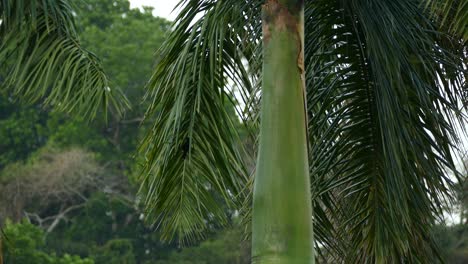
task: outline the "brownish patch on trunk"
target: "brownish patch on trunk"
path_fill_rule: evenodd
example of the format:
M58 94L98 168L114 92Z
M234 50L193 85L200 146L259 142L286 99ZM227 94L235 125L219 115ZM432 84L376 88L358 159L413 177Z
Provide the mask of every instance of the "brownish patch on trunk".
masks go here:
M283 5L277 0L267 0L262 7L262 22L264 43L268 43L271 36L271 31L270 27L274 27L275 30L280 31L284 31L297 32L298 26L298 17L292 14L287 7Z
M298 55L297 60L298 68L301 74L304 74L304 69L303 51L301 33L300 31L304 29L299 25L300 19L297 14L292 14L291 11L277 0L266 0L265 4L262 7L262 18L263 40L264 44L266 46L271 38L271 30L280 31L289 31L295 35L298 48ZM303 1L298 1L299 8L302 8Z

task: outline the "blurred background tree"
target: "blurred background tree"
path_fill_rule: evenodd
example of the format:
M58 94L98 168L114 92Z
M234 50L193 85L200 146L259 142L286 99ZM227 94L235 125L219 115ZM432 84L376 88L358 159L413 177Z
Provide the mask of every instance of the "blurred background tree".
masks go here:
M152 16L152 8L131 9L128 0L94 0L90 1L77 1L77 20L80 39L83 45L99 57L110 78L110 86L121 89L132 103L132 108L120 116L111 110L107 122L102 116L90 123L81 117L55 112L39 103L29 104L17 101L6 92L0 94L0 223L8 237L2 245L6 263L84 264L153 263L160 261L175 263L193 261L194 256L212 261L206 263L248 263L248 258L241 257L249 254L248 244L242 241L239 230L213 230L208 241L194 247L181 250L179 245L160 242L160 235L144 223L142 213L138 208L132 169L138 167L133 157L139 139L146 102L140 103L145 92L144 88L155 62L154 53L162 43L170 27L170 22L162 18ZM3 70L0 66L0 83Z
M434 233L443 254L447 261L447 263L458 264L468 263L468 203L468 161L465 156L465 160L463 164L462 176L459 183L456 185L455 194L456 199L448 209L447 207L447 217L440 223L434 227Z

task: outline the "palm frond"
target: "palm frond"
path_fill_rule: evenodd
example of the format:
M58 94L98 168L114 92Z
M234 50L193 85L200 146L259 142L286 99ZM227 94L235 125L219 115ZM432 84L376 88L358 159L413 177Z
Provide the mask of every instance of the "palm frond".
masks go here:
M464 40L464 42L468 41L468 2L463 0L426 0L426 5L430 10L433 14L435 18L443 27L447 28L449 32L455 35Z
M456 172L451 152L457 139L456 118L460 116L459 107L463 89L463 81L459 73L463 70L461 59L440 48L441 33L436 32L434 25L417 1L311 1L306 4L306 55L310 138L312 187L328 220L339 231L334 239L343 246L340 253L346 263L433 263L438 257L434 242L428 233L436 217L441 214L445 196L449 196L452 182L447 175L448 171ZM458 72L453 76L446 73Z
M337 260L351 263L402 262L429 263L437 254L429 230L450 191L451 183L446 171L455 172L451 151L457 141L456 125L461 114L459 109L465 83L462 77L464 53L454 54L446 34L437 31L438 26L419 1L323 1L306 1L306 40L305 47L308 96L311 186L314 200L314 227L319 246L336 253ZM160 51L161 58L149 84L152 105L145 118L157 120L139 149L145 158L142 179L141 193L149 221L162 226L166 240L177 234L181 240L200 237L211 219L228 222L225 205L234 209L243 198L242 194L248 181L243 155L229 106L235 86L245 106L239 116L254 127L251 131L254 137L258 120L262 55L261 44L260 1L211 0L195 1L184 0L180 4L182 10L166 43Z
M243 163L244 153L235 127L236 119L231 112L233 99L232 86L242 87L246 94L253 90L252 78L246 65L254 51L258 36L255 29L249 26L249 19L255 16L255 2L226 0L224 1L181 1L182 8L173 31L159 52L160 58L148 87L151 106L146 115L146 119L155 118L155 122L142 144L140 150L145 159L142 175L141 193L148 220L162 228L165 239L172 239L176 234L180 241L198 239L209 226L211 219L225 225L228 221L227 208L235 210L240 202L247 180L247 171Z
M29 102L36 102L41 101L45 106L49 106L57 110L76 113L85 116L94 117L101 106L106 110L109 105L119 111L129 106L126 98L117 90L111 88L108 80L95 55L81 47L76 33L74 21L74 11L69 1L63 0L29 1L23 0L1 0L0 5L0 64L6 75L1 87L6 90L16 98L24 99Z

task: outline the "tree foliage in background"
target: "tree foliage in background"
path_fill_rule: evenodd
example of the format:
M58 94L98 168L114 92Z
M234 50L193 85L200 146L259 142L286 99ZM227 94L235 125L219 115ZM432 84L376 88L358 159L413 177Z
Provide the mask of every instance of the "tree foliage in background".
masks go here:
M37 264L37 263L46 264L95 264L91 259L83 259L77 256L65 255L61 257L58 257L54 254L48 254L43 251L45 245L45 241L43 233L43 230L29 223L25 222L15 224L7 220L4 230L5 235L8 239L4 246L5 246L4 251L6 253L4 256L5 263Z
M10 163L0 174L0 186L2 191L0 195L0 224L7 218L18 221L25 217L34 217L35 222L49 232L58 224L69 210L73 210L80 204L86 201L87 192L99 189L101 184L97 182L102 176L102 168L96 162L92 154L81 149L70 149L62 151L45 147L25 164L19 163ZM35 212L30 214L27 212Z
M39 101L34 104L28 104L9 92L2 93L0 97L0 168L1 217L4 221L8 214L13 220L28 219L32 223L15 223L24 235L9 231L12 240L21 239L33 240L38 247L29 249L32 244L15 243L14 248L18 249L17 255L29 256L30 252L52 258L56 254L61 260L80 257L97 264L122 263L123 259L130 263L152 263L169 259L173 262L182 254L175 244L161 242L159 233L146 226L135 203L134 174L131 169L138 167L132 157L142 130L140 125L146 106L139 103L145 92L144 86L150 76L154 61L154 52L161 44L170 25L168 21L152 16L150 9L142 10L130 9L128 1L95 0L95 1L76 1L76 28L82 45L97 55L106 71L110 87L116 87L122 90L134 106L120 117L111 107L107 122L99 116L91 123L79 116L53 112ZM233 245L240 244L240 236L230 234L212 238L212 243L203 247L197 255L202 259L208 259L213 252L231 252L230 256L221 259L238 258L239 250L232 250ZM5 67L0 67L0 76L4 76ZM32 263L43 263L40 260L32 258ZM5 248L2 252L11 251L13 247ZM228 112L233 115L233 108L229 107ZM27 229L37 230L30 233ZM244 250L248 255L248 247Z
M242 243L238 242L242 240L242 233L238 230L232 230L228 229L214 237L202 242L197 246L184 248L179 251L172 252L166 260L157 261L156 264L215 264L219 263L232 264L237 264L250 263L250 250L246 242Z
M45 121L47 118L47 114L39 110L37 106L26 106L11 102L9 97L1 93L0 94L0 149L2 150L0 153L0 170L9 163L23 160L27 158L29 154L45 144L47 131Z
M465 154L463 163L462 176L459 183L457 184L455 189L456 193L454 202L448 209L449 216L447 217L441 222L435 226L433 232L437 242L441 249L442 255L448 261L445 263L458 264L466 263L468 260L468 223L467 219L468 197L468 187L467 183L468 175L468 168Z
M152 16L152 8L147 8L141 11L137 9L130 9L129 2L125 0L103 0L101 1L79 1L78 6L82 13L77 18L81 31L80 35L83 43L99 57L106 72L109 76L110 85L123 91L128 99L132 102L132 109L120 116L113 112L108 124L100 124L103 130L105 125L107 139L113 147L112 151L120 153L128 162L132 162L131 157L134 153L138 143L141 123L147 104L141 102L145 92L144 86L151 75L151 70L155 61L154 53L162 43L170 27L170 23L164 19Z

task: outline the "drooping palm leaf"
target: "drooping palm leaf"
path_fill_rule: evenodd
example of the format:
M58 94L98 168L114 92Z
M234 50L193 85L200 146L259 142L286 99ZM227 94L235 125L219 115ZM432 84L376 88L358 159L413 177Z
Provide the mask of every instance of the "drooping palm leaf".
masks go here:
M152 222L161 226L164 231L164 238L170 239L177 235L179 240L198 239L209 226L209 220L215 220L222 224L227 223L226 206L235 210L237 204L242 201L239 197L244 190L247 179L247 172L243 162L242 150L235 126L236 117L230 114L233 86L242 87L244 96L253 90L252 79L246 64L254 50L258 36L252 33L256 31L248 25L249 18L254 16L255 4L241 1L181 1L182 9L176 21L175 27L165 44L160 50L160 59L149 84L152 107L148 110L146 118L155 118L156 122L141 145L141 151L145 158L141 189L148 218Z
M306 14L309 24L306 39L306 60L308 72L309 118L312 147L311 154L312 188L322 201L332 201L336 203L321 204L325 214L329 215L341 235L336 237L345 252L342 256L345 262L354 263L433 263L438 255L429 233L436 216L440 215L445 196L449 195L451 182L446 173L455 170L450 150L456 137L454 117L458 116L463 83L460 77L461 59L453 56L447 51L438 48L442 33L437 33L428 17L417 1L337 1L308 1ZM448 72L459 72L448 77Z
M305 46L309 112L310 166L315 207L314 227L319 244L336 253L338 259L353 263L410 261L420 263L437 256L429 234L430 226L441 209L444 198L449 192L451 183L446 170L454 170L450 147L456 139L455 124L458 118L464 84L460 74L463 69L460 54L446 49L452 40L438 30L421 1L306 1L306 29ZM213 193L228 200L240 192L246 182L245 170L237 148L237 136L226 106L234 82L247 108L241 115L248 122L258 122L261 53L259 9L263 1L206 1L181 1L183 8L173 32L160 53L161 59L150 82L152 106L146 117L156 117L156 123L144 142L141 149L146 158L142 189L149 218L162 225L168 238L176 232L182 237L200 235L207 227L206 221L211 217L226 222L222 199L215 199Z
M441 25L449 30L449 32L456 35L464 40L464 42L468 41L468 2L463 0L426 0L426 5L430 10L433 14L436 20L438 20Z
M0 5L0 66L6 73L1 87L6 90L16 98L20 98L30 102L36 102L40 100L46 106L50 106L57 110L72 112L82 115L93 117L102 105L105 109L110 106L119 111L128 105L125 99L119 91L112 88L95 55L81 47L75 30L74 13L70 1L62 0L31 1L21 0L1 0Z

